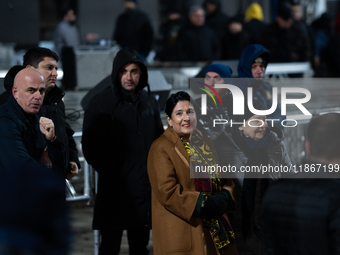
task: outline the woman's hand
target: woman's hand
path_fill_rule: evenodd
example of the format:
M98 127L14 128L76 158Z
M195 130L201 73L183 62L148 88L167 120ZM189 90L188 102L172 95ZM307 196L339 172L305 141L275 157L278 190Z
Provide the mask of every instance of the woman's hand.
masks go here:
M204 207L202 209L201 216L204 218L209 218L214 219L222 217L222 216L226 211L228 207L229 200L228 191L222 189L221 193L213 195L208 195L204 203Z

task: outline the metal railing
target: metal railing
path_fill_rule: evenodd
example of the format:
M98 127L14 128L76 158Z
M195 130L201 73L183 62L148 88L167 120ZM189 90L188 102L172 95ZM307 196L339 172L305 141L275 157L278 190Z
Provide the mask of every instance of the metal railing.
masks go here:
M71 182L72 181L65 180L66 186L66 195L67 193L66 201L69 202L85 202L89 205L93 199L92 184L92 168L88 163L84 157L79 157L80 162L83 163L83 185L84 185L82 194L77 194ZM72 136L76 139L81 139L82 135L82 132L77 132Z

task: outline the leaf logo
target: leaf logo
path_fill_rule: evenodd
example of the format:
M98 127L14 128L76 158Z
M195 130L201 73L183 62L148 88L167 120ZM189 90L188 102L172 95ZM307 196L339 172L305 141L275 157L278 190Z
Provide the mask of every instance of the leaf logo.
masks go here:
M209 85L202 83L200 83L206 86L208 88L215 94L219 101L222 107L222 102L220 97L214 88ZM200 89L207 93L213 100L215 104L216 107L217 105L217 103L214 97L211 92L203 88L198 88Z

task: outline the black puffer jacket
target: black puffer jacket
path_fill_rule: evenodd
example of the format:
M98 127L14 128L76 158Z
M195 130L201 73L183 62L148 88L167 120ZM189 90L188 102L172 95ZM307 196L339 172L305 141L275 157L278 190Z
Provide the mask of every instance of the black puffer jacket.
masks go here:
M70 126L66 121L65 111L65 107L64 103L62 99L65 94L62 90L56 86L44 97L43 104L38 113L38 116L43 116L52 119L55 125L55 130L57 137L64 145L67 157L67 162L72 161L77 163L79 169L80 167L80 163L78 157L78 152L75 141L73 137L74 132Z
M90 102L85 112L83 130L82 146L85 158L95 169L99 173L98 190L94 211L93 229L111 229L115 227L128 229L149 226L151 221L150 192L150 186L147 173L147 158L149 149L153 141L163 133L163 126L160 119L157 101L148 94L143 88L148 87L147 81L148 77L146 68L136 51L124 49L119 52L114 60L112 74L113 88L109 87L94 97ZM135 102L130 94L123 90L118 79L119 69L127 63L138 63L142 72L136 91L137 95Z

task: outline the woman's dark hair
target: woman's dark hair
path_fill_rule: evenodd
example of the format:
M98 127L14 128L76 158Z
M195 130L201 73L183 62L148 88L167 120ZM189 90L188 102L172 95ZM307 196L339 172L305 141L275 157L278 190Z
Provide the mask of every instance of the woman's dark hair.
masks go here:
M172 113L174 108L179 101L189 101L190 103L190 97L188 93L183 91L180 91L174 94L171 94L169 98L168 98L166 103L165 110L166 115L167 115L171 118Z

